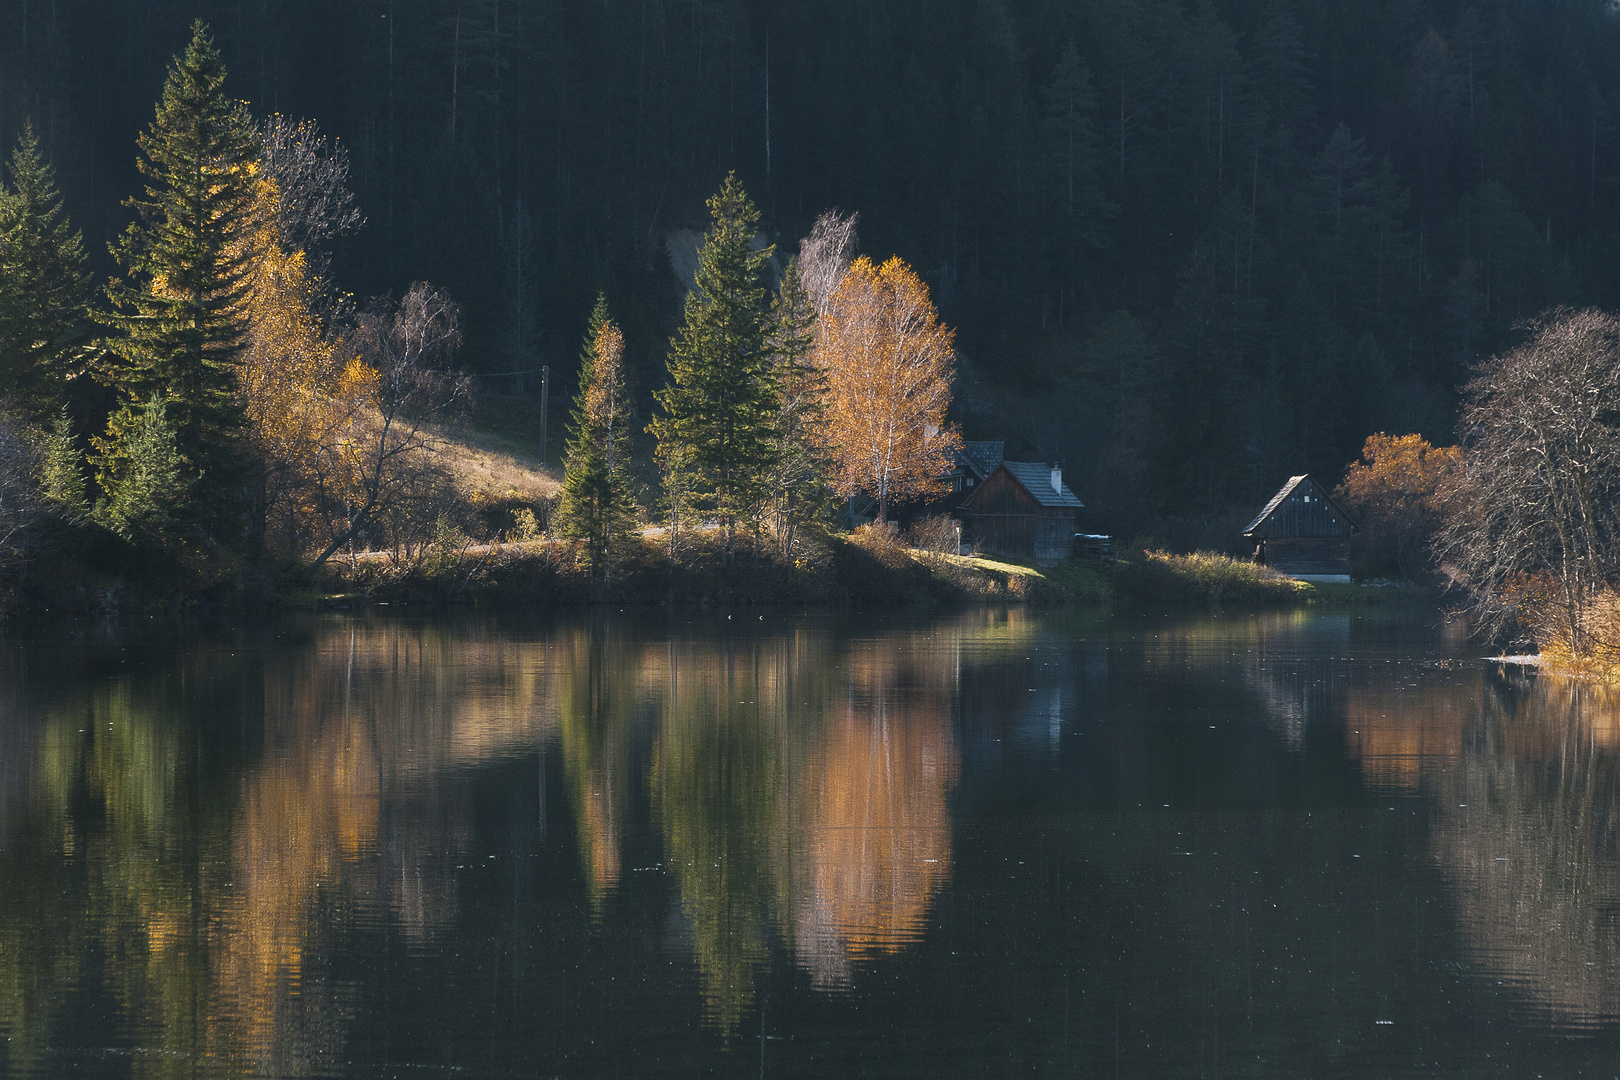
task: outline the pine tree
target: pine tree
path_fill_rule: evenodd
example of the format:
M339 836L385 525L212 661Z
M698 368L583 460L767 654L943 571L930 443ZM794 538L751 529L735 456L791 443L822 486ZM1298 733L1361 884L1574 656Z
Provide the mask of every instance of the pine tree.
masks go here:
M581 358L580 384L571 421L563 487L557 511L557 528L561 537L582 541L582 556L596 585L604 588L609 580L614 552L634 530L635 514L628 467L631 400L625 383L623 335L610 316L604 297L599 296L591 317Z
M788 264L771 308L769 340L773 353L778 403L772 429L775 439L770 495L773 524L782 553L790 557L798 527L821 516L828 504L827 470L820 430L825 420L827 383L824 371L814 361L816 305L805 287L797 258Z
M158 395L141 405L127 404L110 418L107 440L97 440L103 451L104 470L96 477L107 498L97 505L98 518L109 528L128 539L139 539L161 544L171 540L192 487L185 460L180 453L176 429L167 415L167 401Z
M83 471L83 456L72 430L70 418L65 407L57 415L49 432L43 438L40 465L40 489L45 498L65 517L75 520L82 518L89 510Z
M104 375L118 386L126 403L162 396L191 478L201 480L199 504L218 522L244 503L237 446L242 419L236 392L236 368L250 322L247 309L259 148L246 106L225 97L225 68L203 22L194 23L192 41L171 67L150 128L138 138L138 167L147 179L146 198L126 201L139 215L112 250L129 277L109 283L107 294L115 310L104 318L118 335L112 346L120 360ZM96 440L101 453L118 453L119 439Z
M65 214L52 167L44 158L31 124L26 120L10 163L11 187L0 184L0 395L12 398L24 412L37 420L49 415L59 402L71 352L86 337L89 276L80 232L73 231Z
M694 488L725 529L727 562L734 558L737 522L759 506L773 457L775 438L771 428L777 403L769 344L766 339L768 311L763 275L775 247L753 245L760 217L733 173L708 203L713 221L700 251L695 289L686 296L683 323L667 357L671 383L654 395L664 414L650 426L659 443L660 460L688 459Z

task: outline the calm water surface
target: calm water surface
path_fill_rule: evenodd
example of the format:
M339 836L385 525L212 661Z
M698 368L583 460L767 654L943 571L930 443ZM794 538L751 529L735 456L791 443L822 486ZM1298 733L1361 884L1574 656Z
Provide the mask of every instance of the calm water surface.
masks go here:
M0 641L0 1076L1100 1076L1148 1077L1617 1076L1620 1066L1620 698L1487 665L1433 619L1298 613L1223 616L1012 612L918 616L576 614L541 620L318 618L256 632L173 638L127 630Z

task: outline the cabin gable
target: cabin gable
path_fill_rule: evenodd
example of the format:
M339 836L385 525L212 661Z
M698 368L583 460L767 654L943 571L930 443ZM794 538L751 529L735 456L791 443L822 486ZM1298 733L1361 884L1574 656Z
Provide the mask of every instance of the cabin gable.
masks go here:
M1331 538L1347 540L1359 531L1358 527L1330 495L1306 473L1291 478L1241 534L1253 540L1288 538Z
M1305 473L1290 478L1263 508L1241 535L1255 544L1255 559L1288 576L1349 581L1350 538L1360 529L1328 493Z
M960 509L967 524L969 536L977 550L1031 560L1043 564L1056 564L1072 555L1075 527L1075 512L1082 504L1061 481L1061 472L1044 465L1002 462L963 502Z

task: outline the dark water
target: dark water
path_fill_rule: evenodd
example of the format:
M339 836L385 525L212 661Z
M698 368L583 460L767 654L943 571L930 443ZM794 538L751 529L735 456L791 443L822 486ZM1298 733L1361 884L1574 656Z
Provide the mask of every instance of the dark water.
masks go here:
M1116 617L1012 611L932 617L574 614L547 620L329 618L201 639L100 631L0 644L0 1074L7 1076L1114 1076L1143 1077L1617 1076L1620 1054L1620 698L1467 660L1470 646L1427 620L1302 614Z

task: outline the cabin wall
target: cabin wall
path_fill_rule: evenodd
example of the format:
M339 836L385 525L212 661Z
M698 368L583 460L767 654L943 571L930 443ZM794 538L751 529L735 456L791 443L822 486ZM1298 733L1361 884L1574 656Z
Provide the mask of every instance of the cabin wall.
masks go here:
M999 554L1051 566L1070 557L1072 553L1075 517L1072 510L1064 508L1037 508L1033 513L1011 514L995 514L975 513L967 515L970 533L976 550L990 554Z
M964 501L960 510L976 550L1051 565L1063 561L1071 556L1076 519L1072 507L1044 507L1004 471L997 470Z
M1349 575L1350 545L1348 540L1328 537L1271 537L1266 540L1266 564L1281 573L1289 575Z
M1036 516L1033 543L1033 560L1042 565L1053 565L1070 557L1072 553L1075 528L1075 515L1071 509L1044 509Z
M1258 531L1269 537L1307 538L1312 537L1348 537L1351 533L1351 523L1313 481L1306 480L1261 523Z

